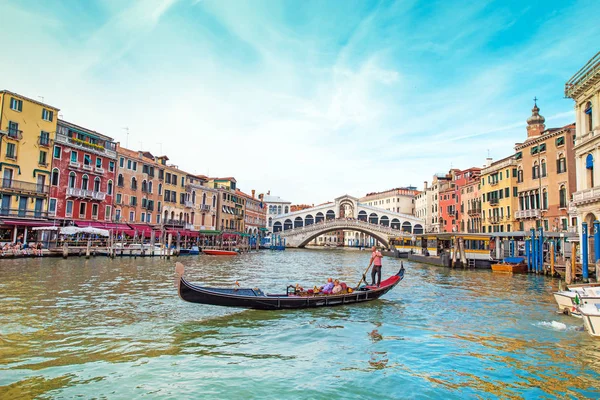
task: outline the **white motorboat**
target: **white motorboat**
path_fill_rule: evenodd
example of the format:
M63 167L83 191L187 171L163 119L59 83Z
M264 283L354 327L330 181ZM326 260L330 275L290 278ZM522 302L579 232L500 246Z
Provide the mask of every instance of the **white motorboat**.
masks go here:
M584 321L584 325L586 329L590 335L596 337L600 337L600 304L589 304L578 307L578 311L581 315Z
M580 317L577 307L580 306L600 304L600 287L596 286L580 286L576 287L571 287L571 290L554 292L553 294L558 306L560 312L578 317Z

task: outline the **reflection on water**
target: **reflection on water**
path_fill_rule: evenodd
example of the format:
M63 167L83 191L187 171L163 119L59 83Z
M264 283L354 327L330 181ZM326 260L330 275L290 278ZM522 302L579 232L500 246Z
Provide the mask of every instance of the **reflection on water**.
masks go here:
M275 312L231 309L185 303L178 298L173 284L173 261L154 259L72 259L1 260L0 276L0 398L103 397L110 398L163 397L188 397L202 393L202 397L255 398L307 397L312 398L398 398L415 397L448 398L599 397L600 343L578 329L582 321L557 314L551 294L558 283L543 277L494 275L488 271L456 271L404 262L407 269L405 281L379 301L337 308ZM310 287L332 277L355 284L368 261L368 253L339 250L295 250L228 257L193 256L182 258L190 281L229 288L236 281L247 287L260 287L271 292L283 292L289 283ZM383 275L396 273L401 261L386 258Z

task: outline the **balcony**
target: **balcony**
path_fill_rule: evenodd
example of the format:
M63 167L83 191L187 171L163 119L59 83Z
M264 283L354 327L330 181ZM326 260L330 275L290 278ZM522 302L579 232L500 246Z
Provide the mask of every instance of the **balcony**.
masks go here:
M0 208L0 217L8 217L31 218L48 218L48 213L44 211L31 210L21 209L6 209Z
M66 194L70 197L88 198L89 199L101 201L105 200L106 196L106 193L82 189L72 188L67 188Z
M203 204L199 206L200 211L203 212L210 212L211 208L211 206L209 205Z
M99 174L104 174L105 170L101 167L96 167L95 166L94 171Z
M586 204L592 203L600 201L600 187L596 186L589 189L584 190L573 193L573 202L576 207L581 205Z
M499 199L497 198L491 198L489 201L490 205L493 206L497 206L499 203Z
M499 224L502 219L502 217L498 216L493 216L489 218L488 217L488 222L492 224Z
M55 142L83 149L90 152L113 158L117 157L116 150L110 149L105 148L104 146L91 143L76 138L72 138L67 136L63 134L57 133L55 140Z
M496 180L492 180L490 183L491 186L495 186L499 184L497 183L500 182Z
M185 225L185 221L182 220L168 219L166 220L165 220L163 225L166 227L178 227L183 228Z
M193 224L187 223L184 225L184 229L189 230L193 230L195 229Z
M92 165L88 164L83 164L82 166L83 170L89 171L93 171L93 169Z
M185 207L190 208L194 208L194 203L191 201L185 201L184 204Z
M49 194L49 186L45 184L41 184L19 181L14 180L10 179L2 179L2 191L22 192L40 194Z
M531 209L527 210L520 210L515 212L515 218L518 219L536 218L540 218L541 216L541 210L537 209Z
M70 167L76 168L80 168L81 164L78 162L74 161L70 161L69 164Z
M13 129L9 128L7 132L7 137L11 139L17 140L21 140L23 137L22 132L21 130Z
M49 137L40 135L39 137L38 135L38 145L44 147L49 147L50 143L50 141Z
M468 209L468 215L472 216L476 216L481 214L481 208L470 208L472 209Z

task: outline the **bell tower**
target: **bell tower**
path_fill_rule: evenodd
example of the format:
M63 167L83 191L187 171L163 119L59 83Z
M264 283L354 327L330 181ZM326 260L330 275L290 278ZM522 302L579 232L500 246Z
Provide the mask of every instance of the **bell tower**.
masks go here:
M541 135L541 134L545 129L545 118L539 114L540 110L537 105L537 98L534 98L534 106L532 110L532 114L527 120L527 124L528 124L527 128L528 138L536 137Z

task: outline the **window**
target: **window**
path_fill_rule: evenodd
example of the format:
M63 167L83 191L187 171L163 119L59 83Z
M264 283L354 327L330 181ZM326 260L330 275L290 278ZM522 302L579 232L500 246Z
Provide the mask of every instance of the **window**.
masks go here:
M519 168L518 172L517 173L517 183L522 183L523 181L523 173L522 169Z
M149 180L147 189L148 193L152 193L153 191L153 184L151 180L150 182Z
M565 231L568 229L568 220L566 218L562 218L561 220L562 230Z
M56 213L57 199L55 198L50 198L49 201L49 205L48 209L49 213L54 214Z
M71 188L75 188L76 182L76 176L75 172L70 172L69 176L68 187Z
M53 111L48 110L44 108L42 110L42 119L46 121L52 122L53 120Z
M87 154L84 154L84 165L91 165L91 156Z
M562 153L560 155L559 153L559 158L557 160L557 173L562 173L566 172L566 159Z
M121 199L122 201L122 194L118 193L117 195L116 193L116 204L120 204L122 203Z
M131 196L130 199L130 206L136 206L137 204L137 197L135 196Z
M541 153L545 151L546 149L546 145L547 144L543 143L538 146L538 149L540 153Z
M172 173L171 180L171 184L176 185L177 185L178 179L177 175L173 174Z
M584 127L588 130L585 132L591 132L593 128L592 111L592 104L589 100L584 111L586 124L588 126Z
M111 218L111 212L112 210L110 205L107 205L105 208L105 220L110 220Z
M100 157L96 157L96 168L102 168L102 159Z
M119 174L118 177L118 181L117 183L118 187L124 187L124 178L122 174Z
M19 135L21 132L19 129L19 124L11 121L9 121L9 125L8 136L13 138L20 139Z
M49 146L50 139L49 134L49 133L45 131L41 131L40 134L39 140L39 144L42 146Z
M93 219L97 219L98 215L99 208L98 204L92 204L92 217Z
M130 211L129 216L129 220L130 222L134 222L135 220L135 213L134 211Z
M565 143L565 138L563 135L562 137L558 137L555 142L557 147L563 146Z
M114 172L115 168L115 162L113 161L109 161L109 172Z
M21 112L22 110L22 100L17 99L11 96L10 107L12 110Z
M546 189L544 189L542 195L542 209L547 210L548 208L548 194Z
M79 212L79 217L81 218L85 218L86 216L86 209L87 203L83 202L80 203Z
M100 192L100 188L101 180L99 177L96 177L94 180L94 191L96 192Z
M82 179L82 183L81 188L84 190L88 190L88 185L89 179L87 175L83 175Z
M61 150L62 150L60 146L54 146L53 157L55 159L61 159Z
M38 164L42 166L47 166L47 152L45 151L40 151L39 156Z
M543 160L541 162L541 177L545 177L546 175L546 162L547 161Z
M156 215L156 224L160 224L161 218L160 214Z
M132 162L131 160L127 160L127 169L131 170L132 168Z
M559 208L566 208L567 206L566 188L565 187L563 184L560 188L559 193L559 199L560 205L559 203Z
M132 177L131 180L131 189L133 190L137 190L137 181L135 177Z
M137 171L137 162L133 162L133 171Z
M539 165L535 162L532 168L532 178L535 179L539 178Z
M505 188L505 196L506 198L510 197L510 188Z
M72 200L68 200L66 203L66 208L65 215L68 217L72 217L73 209L73 202Z
M518 187L513 187L513 197L518 197Z
M113 189L113 184L112 180L109 180L107 184L107 193L108 195L112 195Z
M59 176L60 174L58 168L54 168L52 172L51 179L51 185L54 186L58 186L59 182Z
M71 163L77 163L78 157L78 155L76 151L71 151L71 155L70 160Z
M140 221L143 222L145 222L146 213L142 212L141 215Z
M122 156L119 161L119 164L120 168L124 168L124 159Z
M116 209L115 212L115 221L120 221L121 219L121 211L120 209Z
M6 158L15 159L16 159L16 147L14 143L7 143L6 148Z
M158 188L158 194L159 196L162 195L162 183L159 183Z

